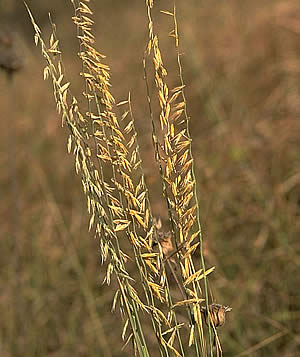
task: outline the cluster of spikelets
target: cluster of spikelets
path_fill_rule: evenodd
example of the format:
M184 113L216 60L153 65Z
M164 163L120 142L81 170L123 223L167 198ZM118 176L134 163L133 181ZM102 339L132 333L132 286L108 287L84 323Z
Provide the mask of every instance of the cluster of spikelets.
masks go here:
M173 20L173 29L170 34L175 40L180 82L177 87L170 90L167 84L167 71L163 63L158 37L155 33L152 18L153 0L146 0L149 30L149 39L144 59L144 67L154 148L162 183L163 193L168 209L171 231L164 244L152 214L148 192L145 182L130 98L117 104L110 90L110 80L109 67L104 62L105 57L94 48L92 10L87 6L88 0L81 1L71 0L74 6L73 22L76 26L82 70L81 75L84 79L85 87L83 94L87 103L87 110L81 111L76 98L72 95L69 84L66 80L54 23L49 48L44 42L41 32L29 10L35 33L35 42L40 45L47 64L44 70L44 78L52 80L54 96L63 124L69 128L68 151L74 155L76 173L80 175L90 215L89 229L94 231L99 240L102 259L107 263L106 283L110 283L112 276L116 279L118 287L113 300L113 308L119 307L124 319L123 338L132 343L137 354L143 356L150 356L141 318L141 312L150 318L161 356L180 356L191 355L193 349L196 356L212 355L212 335L215 328L209 324L209 349L206 342L201 313L204 304L208 308L208 297L206 277L213 269L205 269L202 251L202 241L190 136L179 49L179 40L175 9L163 12ZM160 109L159 119L154 117L149 89L148 66L154 64L154 77ZM170 292L168 270L172 271L181 291L182 299L176 302ZM177 310L178 306L186 306L188 323L179 321ZM201 252L201 267L196 268L192 255L197 249ZM128 267L134 265L140 280L131 276ZM116 114L116 106L126 109L119 118ZM183 329L189 329L188 341L183 340ZM125 238L130 242L130 251L123 243ZM173 269L172 264L177 264L177 270ZM201 279L205 283L200 286Z

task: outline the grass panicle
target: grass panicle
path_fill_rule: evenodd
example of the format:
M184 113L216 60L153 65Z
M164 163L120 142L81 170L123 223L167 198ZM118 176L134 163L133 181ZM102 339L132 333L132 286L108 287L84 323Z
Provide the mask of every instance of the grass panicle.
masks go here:
M107 267L105 282L110 285L111 279L116 279L118 285L113 304L113 309L119 306L124 322L122 337L126 346L130 341L138 356L149 356L148 342L144 327L145 314L149 317L161 356L181 356L190 355L190 347L194 346L194 355L203 356L208 354L201 312L201 303L205 301L208 307L207 276L213 269L205 269L202 251L202 239L190 134L179 48L178 26L175 12L163 11L174 18L174 27L170 35L175 37L180 81L177 87L169 89L167 82L167 71L163 63L158 36L154 30L152 15L153 1L145 1L148 18L149 39L144 59L144 68L148 97L154 149L169 215L171 230L168 240L168 246L176 248L168 250L160 238L161 233L153 216L148 189L146 184L130 95L126 100L116 103L110 88L110 69L103 54L95 48L95 38L93 34L93 14L87 0L80 1L71 0L74 8L73 21L76 27L82 70L80 74L84 82L83 96L86 100L86 110L82 109L78 99L72 94L71 83L67 81L55 25L51 20L52 30L48 47L43 39L41 32L30 11L27 7L35 32L35 43L41 47L42 54L45 59L44 79L51 79L57 108L62 120L62 125L69 129L67 144L68 152L73 154L76 174L80 175L83 189L87 199L87 208L90 215L89 228L99 240L102 261ZM160 110L157 119L153 113L147 70L149 56L153 58L154 78ZM176 282L181 293L181 300L175 298L170 286L172 277ZM196 267L193 255L200 247L202 267ZM180 306L186 307L188 319L185 323L177 312ZM212 341L210 332L210 352L212 356ZM204 296L200 283L204 280ZM131 270L138 272L135 276Z

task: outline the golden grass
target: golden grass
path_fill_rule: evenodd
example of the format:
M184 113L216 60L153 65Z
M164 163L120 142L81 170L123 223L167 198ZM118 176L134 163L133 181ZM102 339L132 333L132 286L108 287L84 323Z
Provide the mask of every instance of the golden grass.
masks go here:
M68 152L73 153L76 173L80 175L90 214L89 230L93 229L99 240L102 262L108 262L105 280L109 286L113 275L118 284L113 305L119 300L121 313L124 318L123 339L128 335L126 345L131 339L135 350L141 356L149 356L149 351L140 314L141 310L149 315L161 354L183 356L187 353L186 348L194 345L196 355L208 355L201 315L201 302L206 301L207 310L209 303L208 298L207 275L214 269L205 270L202 248L201 230L194 172L183 79L179 51L178 29L175 10L165 13L174 19L174 30L170 33L175 39L181 84L170 91L165 79L167 72L163 64L157 36L154 32L152 16L153 2L146 2L149 25L149 40L146 52L147 56L153 55L154 75L161 110L159 114L160 132L158 136L149 90L149 85L145 57L144 67L148 96L153 141L171 226L170 238L177 248L171 261L165 256L163 246L158 238L152 214L148 189L145 180L130 99L117 104L128 107L119 120L114 110L115 100L110 91L110 67L104 63L105 56L95 49L94 42L92 12L86 1L80 2L72 1L74 8L73 21L77 28L77 36L79 43L79 57L82 63L82 76L85 83L83 95L87 101L87 110L85 114L79 108L78 99L74 97L66 80L56 28L51 19L52 33L47 47L42 37L41 32L30 11L27 7L35 32L35 43L40 45L45 61L44 78L52 81L55 101L64 126L69 128ZM172 302L174 298L170 290L166 262L181 291L183 301ZM190 325L179 322L174 306L186 305ZM200 245L202 268L196 270L192 255ZM183 325L190 329L189 343L183 343L181 332ZM139 273L139 281L129 273L128 266L134 262ZM213 348L211 326L208 322L210 354ZM122 241L126 235L132 248L124 250ZM200 284L204 280L205 299L204 300ZM159 246L158 252L153 251L154 241ZM177 266L177 272L172 268L173 261ZM137 292L139 284L143 292ZM175 275L180 272L180 281ZM222 353L219 346L217 354Z
M298 234L298 174L299 160L298 139L297 62L299 36L297 32L298 6L295 1L272 1L265 5L257 1L242 4L231 1L203 3L195 12L192 2L180 7L178 14L183 33L186 92L189 100L190 124L196 163L195 167L200 194L206 262L218 268L212 276L215 300L234 307L225 326L220 332L225 355L295 355L299 347L297 268L299 253ZM11 222L7 209L9 178L4 170L1 175L2 202L1 247L1 284L6 287L1 293L1 355L100 355L107 341L112 355L132 355L130 340L123 352L115 337L123 333L119 323L119 301L117 296L115 314L110 316L111 292L95 285L103 278L96 260L96 241L86 239L86 212L77 188L80 180L74 176L70 160L65 154L64 135L68 129L60 130L44 84L40 82L37 73L41 62L35 50L29 46L36 59L29 57L33 65L17 76L14 91L2 91L2 119L1 164L8 165L5 150L7 120L15 119L17 143L17 170L21 212L17 238L18 249L12 255ZM161 197L158 181L152 172L149 126L145 113L146 96L142 94L141 61L146 34L143 4L133 1L130 11L121 3L114 5L101 2L101 11L97 11L95 31L114 71L112 82L117 97L127 98L128 87L132 87L130 101L135 114L141 149L153 213L160 212L164 220L162 233L172 228L166 223L167 211ZM163 24L159 43L165 67L169 69L167 79L170 89L178 86L178 73L170 62L172 46L166 35L173 18L154 9L155 29L161 31L158 20ZM77 92L75 55L68 56L67 48L74 48L74 41L63 41L64 62L72 82L72 91ZM104 326L104 340L100 339L99 327L95 328L84 297L84 289L90 290L99 320ZM62 6L59 2L60 12L55 17L62 38L71 38L68 22L69 11L64 18ZM74 244L89 287L81 284L72 261L71 240ZM147 314L141 313L142 321L149 343L149 350L158 352ZM151 59L147 68L156 120L160 107L152 80ZM174 303L184 301L167 266ZM184 304L175 306L178 316L187 324ZM48 28L42 15L48 11L42 10L37 16L45 34ZM135 278L135 264L128 262L129 275ZM129 109L125 105L117 108L119 118ZM121 27L123 33L131 33L130 41L115 31ZM63 220L55 219L53 204L59 211ZM18 99L8 106L9 92ZM150 257L145 255L144 260L154 270ZM118 287L112 275L111 288L115 291ZM122 243L128 252L128 240L125 235ZM32 2L31 7L38 10L43 5ZM112 6L118 8L113 17L109 16ZM139 47L142 51L131 53L125 51ZM123 337L130 337L129 323ZM162 7L173 12L172 5ZM134 284L139 296L142 289ZM164 50L169 41L167 57ZM179 329L185 338L184 328Z

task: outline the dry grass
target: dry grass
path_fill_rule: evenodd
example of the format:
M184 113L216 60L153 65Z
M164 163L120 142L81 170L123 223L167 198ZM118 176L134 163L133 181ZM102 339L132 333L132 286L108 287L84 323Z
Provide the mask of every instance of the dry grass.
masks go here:
M201 304L204 300L208 311L209 306L207 277L215 268L205 269L202 239L189 125L179 47L179 39L175 4L171 12L163 12L172 18L174 27L170 34L175 40L180 83L170 91L166 79L167 71L163 63L158 36L155 32L153 18L153 1L146 2L149 33L144 60L144 69L154 148L171 227L169 247L174 244L175 249L171 256L165 253L165 244L159 239L150 201L149 190L146 183L130 96L126 100L116 104L110 88L110 68L105 62L105 56L95 48L95 37L93 33L93 13L86 0L79 2L73 0L74 14L72 19L76 27L79 46L79 57L82 64L81 76L84 82L83 96L87 103L83 106L71 91L71 83L66 81L60 43L56 31L56 26L49 17L52 28L48 46L30 10L26 5L35 32L34 37L35 44L39 45L46 64L43 71L45 80L51 79L56 107L63 125L68 129L67 151L74 156L75 172L81 179L83 191L87 199L87 209L90 216L89 227L99 242L102 263L106 265L105 281L109 286L113 278L118 286L114 294L113 311L118 307L124 322L122 336L126 346L129 342L138 356L150 356L149 344L153 340L145 330L151 321L157 348L161 355L185 356L193 346L196 356L213 354L213 334L217 334L213 320L206 318L209 337L208 349L203 327ZM158 115L154 114L146 60L152 58L154 69L153 75L160 109ZM182 295L180 300L171 290L167 267L169 267ZM200 247L201 265L196 268L193 255ZM178 305L186 307L189 324L184 319L177 309ZM119 118L115 112L119 105L126 108ZM221 346L217 338L217 355L222 354ZM188 342L183 339L188 329L189 333ZM98 317L94 307L92 319ZM203 279L204 287L199 284Z
M299 8L295 1L273 1L265 6L260 2L249 2L242 7L235 1L205 3L196 12L191 4L177 10L183 32L184 64L191 119L191 130L196 156L196 173L204 232L205 254L209 266L217 266L212 283L214 300L234 307L227 323L220 333L225 355L278 356L294 356L299 348L299 295L297 270L299 266L298 222L299 176L298 72ZM36 75L40 60L31 58L29 53L29 67L16 78L15 88L7 90L4 78L1 84L3 110L1 150L1 167L9 167L5 151L9 141L4 134L11 117L16 125L18 175L20 215L17 242L12 241L10 183L7 169L1 175L2 206L1 245L1 284L6 286L1 295L1 354L9 356L28 355L97 355L108 346L113 356L130 352L129 348L120 353L120 345L116 345L118 315L110 315L111 292L97 285L103 278L95 279L101 270L95 257L96 241L86 239L85 228L88 224L82 197L78 193L79 182L74 178L72 166L66 153L63 139L47 87ZM99 21L96 33L101 46L109 56L114 73L112 83L119 98L125 98L130 88L138 133L142 133L141 148L146 163L146 177L152 197L153 211L167 218L159 189L158 176L152 174L153 158L148 122L137 118L147 118L146 99L142 77L142 49L147 37L143 4L134 1L131 11L120 3L121 14L115 13L116 23L133 34L130 40L113 31L114 26L110 16L111 4L102 4L106 16L96 10ZM75 78L78 67L72 58L65 57L69 77ZM177 81L174 63L166 59L172 89ZM131 42L141 48L140 56L132 55ZM9 97L19 98L16 105L7 105ZM100 23L108 29L106 38L102 37ZM67 24L62 12L55 20L60 28L60 18ZM171 281L171 287L178 295L175 282ZM170 27L164 15L156 15L164 17L165 27ZM139 26L140 33L132 31ZM161 38L162 46L168 42Z

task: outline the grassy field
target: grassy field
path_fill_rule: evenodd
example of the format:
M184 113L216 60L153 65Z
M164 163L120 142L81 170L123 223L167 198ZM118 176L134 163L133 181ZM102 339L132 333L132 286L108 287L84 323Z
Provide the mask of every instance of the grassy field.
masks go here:
M204 240L204 252L207 265L217 267L210 279L210 289L215 301L233 308L224 327L219 332L225 356L265 356L292 357L300 355L300 223L299 219L300 191L300 5L296 0L242 1L238 0L178 1L177 9L182 45L185 83L189 109ZM16 1L7 1L0 4L1 20L18 33L25 60L25 67L10 82L4 72L0 74L0 98L1 110L0 133L0 220L0 357L62 356L132 356L129 346L122 350L120 314L111 312L115 281L110 286L102 285L105 272L101 265L97 239L87 233L89 219L79 177L74 174L74 165L66 149L66 131L57 115L49 82L42 81L43 64L39 49L34 46L32 27L23 5ZM99 50L107 55L112 72L112 90L118 101L126 99L130 90L154 214L167 220L166 209L162 202L161 185L156 171L151 139L151 124L148 119L146 90L143 75L142 59L147 39L147 19L144 1L103 1L92 2L95 13L95 33ZM76 30L71 19L73 11L69 1L53 0L49 6L37 0L27 1L45 35L49 35L48 11L52 13L62 45L65 66L75 92L82 93L81 67L77 54ZM171 84L178 80L168 32L170 27L167 16L156 11L157 27L162 35L160 40ZM164 10L171 10L173 2L165 0L156 5Z

